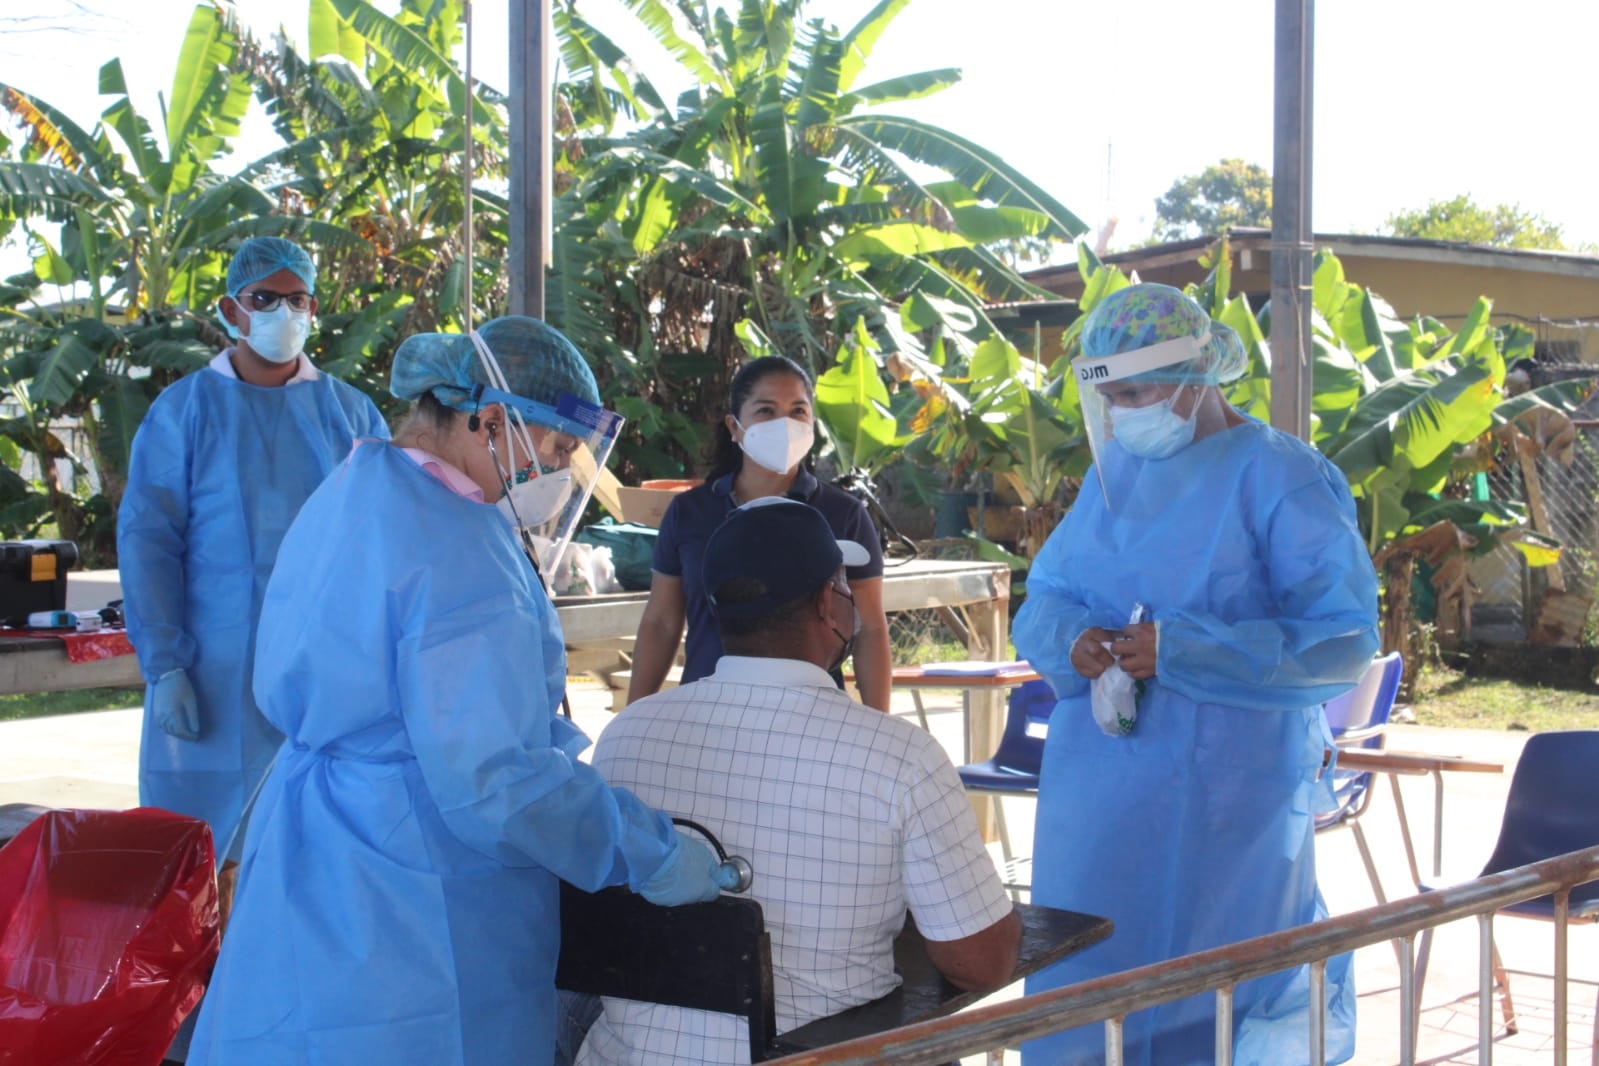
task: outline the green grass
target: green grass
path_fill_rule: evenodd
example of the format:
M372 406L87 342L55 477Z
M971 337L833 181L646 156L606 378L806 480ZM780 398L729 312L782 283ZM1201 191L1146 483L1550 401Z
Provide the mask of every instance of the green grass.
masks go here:
M1527 732L1540 732L1576 729L1599 729L1599 696L1570 690L1535 686L1492 678L1469 676L1442 666L1428 665L1417 678L1412 707L1417 725Z
M91 711L141 707L143 702L143 687L125 688L98 688L56 692L0 696L0 722Z
M1411 710L1418 725L1524 732L1539 732L1578 729L1599 729L1599 695L1483 677L1468 676L1432 662L1424 667L1416 683ZM930 663L968 659L967 648L940 632L914 632L895 641L893 653L895 663ZM1013 645L1007 649L1010 658L1016 658Z
M972 653L961 643L943 636L918 635L912 639L892 639L896 635L891 632L891 658L895 665L940 663L965 661L972 658ZM1014 661L1017 657L1014 644L1007 640L1006 659Z

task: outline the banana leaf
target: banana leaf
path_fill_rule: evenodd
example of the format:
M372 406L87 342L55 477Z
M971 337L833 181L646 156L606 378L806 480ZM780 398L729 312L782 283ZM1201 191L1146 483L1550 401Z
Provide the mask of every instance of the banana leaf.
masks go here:
M59 334L55 344L43 353L28 388L30 404L60 407L71 403L76 396L80 386L99 363L100 355L98 349L71 332L64 331Z
M125 479L129 466L133 437L151 403L154 391L148 379L137 380L124 375L114 375L96 392L99 416L96 428L96 451L99 462L110 469L102 473L115 472Z
M71 171L47 164L0 160L0 218L15 219L42 216L52 222L62 222L70 220L78 206L103 202L107 197L97 186Z
M896 455L915 435L901 432L890 407L890 398L870 349L871 340L863 326L858 328L851 344L846 346L838 363L815 381L816 413L838 453L838 463L841 470L858 468L874 471Z
M1371 472L1402 459L1409 469L1432 463L1443 451L1471 439L1490 427L1498 394L1491 366L1474 363L1463 367L1440 363L1395 377L1364 397L1350 418L1346 429L1326 444L1325 453L1353 482L1362 480Z
M850 29L844 34L842 56L837 83L842 90L848 90L863 71L872 50L895 17L907 7L911 0L881 0Z
M843 117L838 124L859 131L875 143L947 172L978 195L1002 206L1022 206L1038 212L1050 219L1048 236L1062 240L1071 240L1087 231L1087 225L1042 189L992 152L946 130L905 118L881 115Z

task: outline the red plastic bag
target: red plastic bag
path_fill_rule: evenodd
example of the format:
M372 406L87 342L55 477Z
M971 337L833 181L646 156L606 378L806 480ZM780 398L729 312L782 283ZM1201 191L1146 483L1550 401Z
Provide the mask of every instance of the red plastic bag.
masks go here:
M199 1003L219 947L218 915L212 840L206 823L154 807L125 811L61 810L41 815L0 851L0 1065L157 1066L185 1016Z

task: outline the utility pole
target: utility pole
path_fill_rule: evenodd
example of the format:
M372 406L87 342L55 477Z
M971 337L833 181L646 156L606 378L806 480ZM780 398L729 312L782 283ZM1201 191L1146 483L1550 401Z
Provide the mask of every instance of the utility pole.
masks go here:
M1271 425L1308 441L1310 433L1310 403L1313 389L1311 332L1313 255L1312 204L1313 55L1314 0L1276 0L1275 31L1274 153L1271 243L1271 323L1269 340L1273 358L1272 372Z
M544 283L551 229L551 172L550 95L552 91L549 46L551 19L550 0L508 0L510 162L509 312L543 319L545 311Z

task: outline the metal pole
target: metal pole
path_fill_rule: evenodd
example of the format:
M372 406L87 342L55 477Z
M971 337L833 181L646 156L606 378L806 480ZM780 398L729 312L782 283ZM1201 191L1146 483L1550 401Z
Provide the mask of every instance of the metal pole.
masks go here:
M1273 198L1271 252L1272 306L1270 340L1273 357L1271 419L1273 426L1304 439L1309 439L1312 384L1311 303L1312 268L1311 189L1314 0L1276 0L1275 95Z
M539 318L544 318L544 281L550 225L550 157L552 141L549 128L551 73L548 55L551 0L509 0L509 86L510 156L509 312Z
M465 0L463 14L465 26L465 134L462 166L464 190L463 240L465 265L462 321L465 329L468 333L475 328L473 309L474 231L474 181L475 177L474 128L475 97L473 71L473 29L471 0Z

